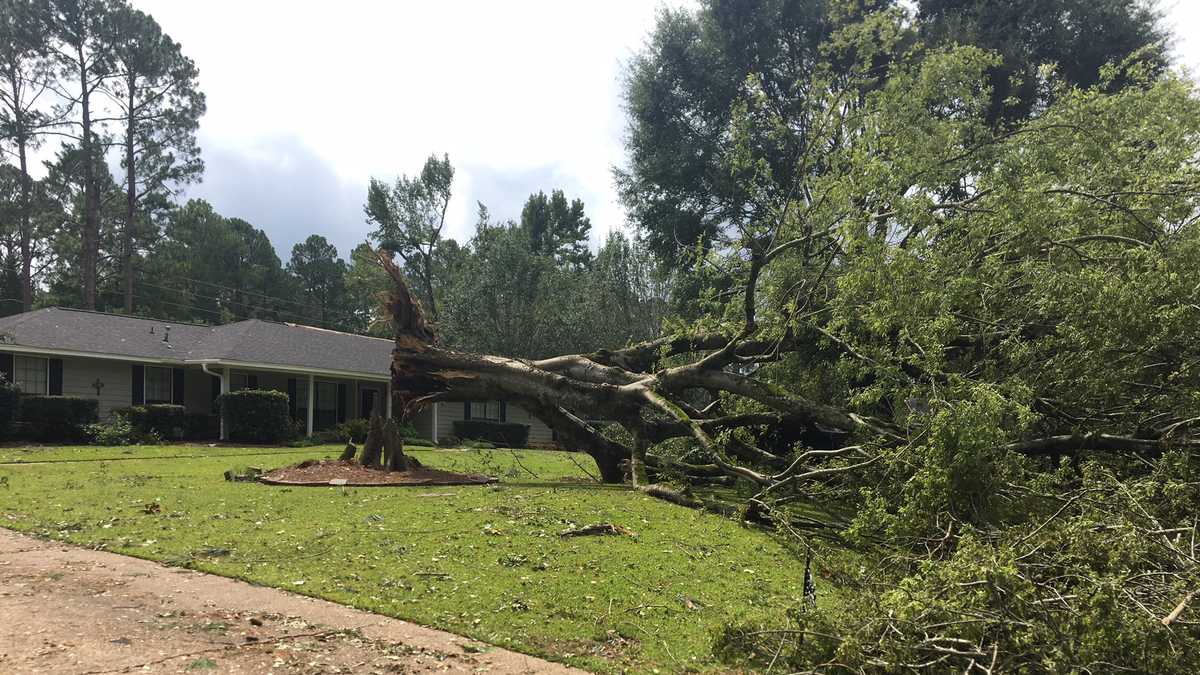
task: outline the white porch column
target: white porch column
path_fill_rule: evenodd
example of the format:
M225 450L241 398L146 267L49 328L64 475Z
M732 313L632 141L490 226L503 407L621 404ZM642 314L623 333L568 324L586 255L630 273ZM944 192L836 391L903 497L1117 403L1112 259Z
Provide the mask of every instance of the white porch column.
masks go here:
M307 381L308 385L307 416L307 428L306 432L307 436L312 436L314 429L315 388L315 381L313 375L309 373Z
M436 402L433 404L431 434L431 440L434 444L438 444L438 416L440 404Z
M389 379L386 384L386 419L392 419L393 412L392 393L392 384Z
M222 371L222 376L220 379L220 391L221 395L230 393L230 369L226 366ZM228 439L228 431L226 427L225 414L219 414L220 424L220 440L224 441Z

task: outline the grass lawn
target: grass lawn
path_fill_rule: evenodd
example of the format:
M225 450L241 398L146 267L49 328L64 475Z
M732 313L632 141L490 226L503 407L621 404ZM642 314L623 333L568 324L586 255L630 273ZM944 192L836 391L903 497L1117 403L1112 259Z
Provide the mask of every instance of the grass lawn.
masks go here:
M306 459L337 455L339 446L296 449L157 446L132 448L0 448L0 526L287 589L470 636L475 639L599 671L676 672L732 669L716 661L710 645L724 623L734 619L778 619L801 596L802 566L770 537L728 520L676 506L621 488L597 485L571 460L587 457L550 451L412 450L423 463L439 468L485 472L503 478L496 487L366 488L283 488L222 480L225 469L255 466L269 469ZM608 521L632 530L637 537L558 537L565 528Z

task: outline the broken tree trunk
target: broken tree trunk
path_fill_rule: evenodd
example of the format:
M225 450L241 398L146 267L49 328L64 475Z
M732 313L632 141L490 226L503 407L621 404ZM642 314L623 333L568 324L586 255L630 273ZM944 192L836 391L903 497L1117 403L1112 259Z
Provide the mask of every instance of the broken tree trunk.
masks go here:
M369 432L363 446L360 462L364 467L377 467L381 465L382 454L385 440L383 421L378 415L373 415L370 421Z
M392 471L407 471L409 467L409 462L403 448L403 441L397 425L394 420L389 419L384 426L384 442L387 460L387 468Z

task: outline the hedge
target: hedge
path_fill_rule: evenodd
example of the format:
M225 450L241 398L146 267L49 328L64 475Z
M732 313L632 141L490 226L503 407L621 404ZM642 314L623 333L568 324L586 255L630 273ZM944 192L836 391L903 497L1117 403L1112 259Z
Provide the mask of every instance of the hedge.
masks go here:
M225 422L227 435L230 440L245 442L277 444L289 440L293 433L289 399L286 393L270 390L249 389L223 394L218 399L218 407Z
M527 447L530 426L521 424L472 419L453 421L455 435L463 439L470 439L485 440L503 447Z
M19 389L12 383L0 375L0 436L7 436L17 415L20 395Z
M187 433L186 412L184 406L168 404L149 404L134 406L123 411L134 430L140 433L155 433L163 439L183 439Z
M19 418L27 427L32 438L44 441L80 441L85 439L84 427L97 421L99 400L67 396L42 396L21 396Z

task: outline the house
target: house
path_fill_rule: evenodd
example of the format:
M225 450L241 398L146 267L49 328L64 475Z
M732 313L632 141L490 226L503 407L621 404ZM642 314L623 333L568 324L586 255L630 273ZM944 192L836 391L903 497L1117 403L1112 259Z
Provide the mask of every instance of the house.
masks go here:
M390 370L392 341L301 325L252 319L214 326L174 322L123 315L53 307L0 318L0 372L27 394L64 395L97 399L102 420L117 409L139 404L168 403L183 405L189 413L214 414L214 402L221 393L243 389L273 389L289 394L294 419L303 420L308 435L350 419L392 414ZM440 403L424 408L412 422L420 434L437 442L453 436L455 420L484 419L530 425L530 445L553 445L553 434L546 425L517 406L498 401L477 401L462 403Z

